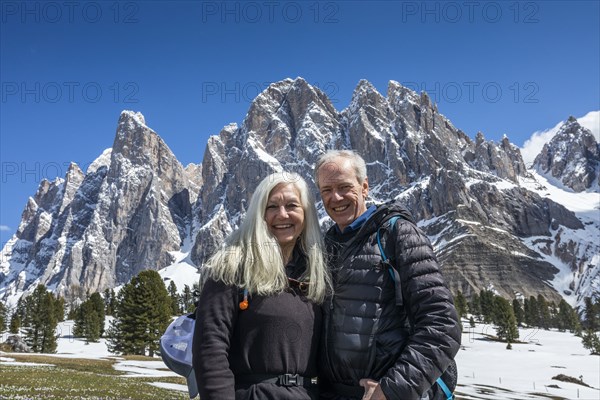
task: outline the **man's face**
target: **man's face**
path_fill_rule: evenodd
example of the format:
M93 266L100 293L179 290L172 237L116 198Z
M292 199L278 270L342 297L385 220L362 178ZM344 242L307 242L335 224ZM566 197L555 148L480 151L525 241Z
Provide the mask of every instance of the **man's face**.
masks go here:
M324 164L319 168L317 176L320 192L326 211L329 215L342 231L362 214L366 211L366 207L365 200L368 194L368 183L367 179L359 183L353 168L347 159L337 157L331 162Z

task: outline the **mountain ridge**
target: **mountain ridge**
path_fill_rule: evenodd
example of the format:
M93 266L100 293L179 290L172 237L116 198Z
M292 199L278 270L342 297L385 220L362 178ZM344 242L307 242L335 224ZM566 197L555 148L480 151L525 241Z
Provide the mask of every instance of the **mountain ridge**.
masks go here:
M378 93L367 80L359 81L349 105L338 113L326 95L301 78L287 79L271 85L254 99L240 127L231 123L208 139L202 163L183 167L155 131L146 126L143 115L125 110L121 115L112 149L108 149L83 173L76 165L69 168L66 178L52 183L43 180L35 197L28 202L18 232L2 250L4 263L0 264L0 297L17 296L35 282L44 282L65 295L78 296L84 289L99 290L126 282L134 274L145 268L161 269L176 261L171 254L180 251L184 242L192 242L189 257L199 267L241 220L252 190L266 174L284 169L298 172L308 181L313 190L312 168L317 157L328 148L356 148L366 158L373 202L402 197L436 247L445 276L452 291L462 290L467 296L482 288L493 288L498 293L510 297L542 294L555 301L566 295L572 303L580 303L582 294L597 293L600 287L599 261L588 254L593 248L585 239L566 241L564 232L591 229L597 225L586 225L571 211L532 189L541 186L531 171L527 171L518 147L506 137L498 144L478 133L474 141L439 112L426 93L416 93L394 81L389 81L387 98ZM557 267L544 252L559 256L560 261L573 269L571 294L560 293L551 285L564 266ZM589 267L581 264L582 257L590 261ZM319 203L322 220L327 220ZM522 182L537 181L529 187Z

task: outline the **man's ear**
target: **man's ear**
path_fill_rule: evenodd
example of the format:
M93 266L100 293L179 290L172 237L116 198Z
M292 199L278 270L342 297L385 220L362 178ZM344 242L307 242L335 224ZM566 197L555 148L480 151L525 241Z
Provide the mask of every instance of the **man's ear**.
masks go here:
M362 185L362 192L364 197L366 197L368 196L369 186L368 182L368 178L365 178Z

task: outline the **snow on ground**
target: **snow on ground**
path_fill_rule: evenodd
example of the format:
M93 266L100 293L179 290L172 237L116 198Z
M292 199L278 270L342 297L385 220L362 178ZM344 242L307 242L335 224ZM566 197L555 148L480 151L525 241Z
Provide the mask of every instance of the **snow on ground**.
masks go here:
M74 320L68 320L60 323L57 327L57 333L59 334L59 338L57 342L57 354L48 354L51 356L70 358L99 359L111 357L115 358L115 355L109 353L107 348L106 339L102 339L97 343L91 342L87 345L83 339L75 338L73 336L73 332ZM110 321L113 317L107 317L107 321L105 324L105 329L107 329Z
M55 366L52 364L41 363L29 362L17 362L14 358L6 357L0 357L0 364L5 365L9 365L30 366Z
M525 343L513 344L513 350L506 350L506 344L490 340L488 335L495 336L495 329L492 325L476 324L475 328L470 328L468 322L463 321L464 330L462 338L462 346L456 358L459 372L458 388L456 392L458 399L471 400L477 399L486 400L557 399L575 399L600 400L600 356L593 356L581 345L581 339L568 332L548 331L533 329L520 329L520 340ZM72 320L60 324L61 334L56 357L91 358L116 358L115 369L126 372L128 377L171 377L177 375L169 370L159 358L149 361L125 360L121 357L109 353L104 339L99 343L85 344L82 340L72 337ZM593 388L552 380L552 376L562 374L581 379ZM167 389L187 392L186 385L158 382L149 383ZM8 354L3 354L0 358L0 365L35 365L32 363L18 363Z
M463 321L464 330L462 338L462 346L456 358L459 374L457 393L461 399L545 399L549 397L561 399L600 399L600 356L593 356L582 346L581 339L567 332L548 331L535 329L520 329L520 341L527 342L522 344L513 344L513 350L506 350L506 344L489 340L487 335L495 335L495 329L492 325L476 324L475 328L470 328L468 322ZM559 374L580 378L592 388L550 379Z
M187 392L188 390L187 386L185 385L176 384L163 382L153 382L148 384L158 387L170 390L174 390Z
M177 377L178 375L168 369L162 360L152 361L145 361L123 360L117 362L114 366L115 370L120 371L129 372L124 376L133 377Z

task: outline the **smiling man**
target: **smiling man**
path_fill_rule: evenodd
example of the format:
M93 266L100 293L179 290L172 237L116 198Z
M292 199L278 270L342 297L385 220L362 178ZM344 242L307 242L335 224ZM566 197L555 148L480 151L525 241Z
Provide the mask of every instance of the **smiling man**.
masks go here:
M322 399L401 400L438 398L442 390L433 384L452 363L460 344L460 330L451 295L443 280L429 240L417 227L408 212L397 203L366 207L369 186L364 159L352 151L329 151L318 159L315 168L315 177L326 211L336 224L327 232L325 239L329 255L329 264L334 284L334 295L323 306L325 317L321 356L321 372L319 378ZM385 255L390 259L385 262L378 243L378 230Z

